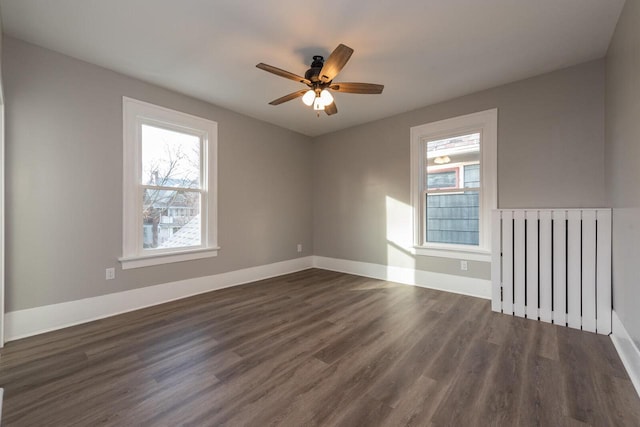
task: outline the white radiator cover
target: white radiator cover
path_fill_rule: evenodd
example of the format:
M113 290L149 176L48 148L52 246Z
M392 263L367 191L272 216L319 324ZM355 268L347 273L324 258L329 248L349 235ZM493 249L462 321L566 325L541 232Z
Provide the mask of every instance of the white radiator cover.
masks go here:
M500 312L603 334L610 334L612 306L611 287L611 209L499 209L492 212L492 311Z

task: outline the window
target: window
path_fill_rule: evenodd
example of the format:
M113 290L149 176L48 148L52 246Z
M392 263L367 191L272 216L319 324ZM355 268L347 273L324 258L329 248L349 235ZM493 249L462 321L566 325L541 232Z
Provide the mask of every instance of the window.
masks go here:
M496 180L497 134L497 110L493 109L411 128L412 194L412 201L414 212L414 241L417 255L426 255L490 261L490 222L491 210L496 208L497 191Z
M120 260L124 269L209 257L217 255L216 181L217 123L211 121L124 97L123 101L124 159L124 177L123 256Z

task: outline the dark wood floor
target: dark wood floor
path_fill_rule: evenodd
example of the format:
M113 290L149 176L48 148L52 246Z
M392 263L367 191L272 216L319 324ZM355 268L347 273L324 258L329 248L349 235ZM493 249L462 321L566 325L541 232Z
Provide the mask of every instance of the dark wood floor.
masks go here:
M198 296L6 344L0 355L0 384L6 388L2 424L31 426L160 425L307 426L311 425L378 426L502 425L581 426L640 426L640 401L608 337L490 312L489 301L321 270L306 271Z

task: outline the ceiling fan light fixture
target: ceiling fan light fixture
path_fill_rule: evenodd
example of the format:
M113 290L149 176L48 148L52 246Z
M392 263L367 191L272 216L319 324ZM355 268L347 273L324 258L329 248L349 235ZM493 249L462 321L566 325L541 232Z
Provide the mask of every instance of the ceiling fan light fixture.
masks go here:
M305 105L310 106L314 104L314 100L316 96L315 92L313 90L309 90L303 95L302 100Z
M313 105L313 109L317 111L322 111L325 109L325 105L321 97L316 97L314 100Z
M320 94L320 98L325 106L330 105L334 100L333 96L331 94L328 90L324 89L323 89Z

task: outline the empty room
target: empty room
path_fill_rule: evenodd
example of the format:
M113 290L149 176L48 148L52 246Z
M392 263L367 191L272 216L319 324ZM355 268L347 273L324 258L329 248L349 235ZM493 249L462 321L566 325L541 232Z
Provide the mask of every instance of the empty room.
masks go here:
M635 269L640 253L640 0L478 0L336 1L308 4L282 0L261 2L206 0L0 0L0 424L15 426L640 426L640 274Z

